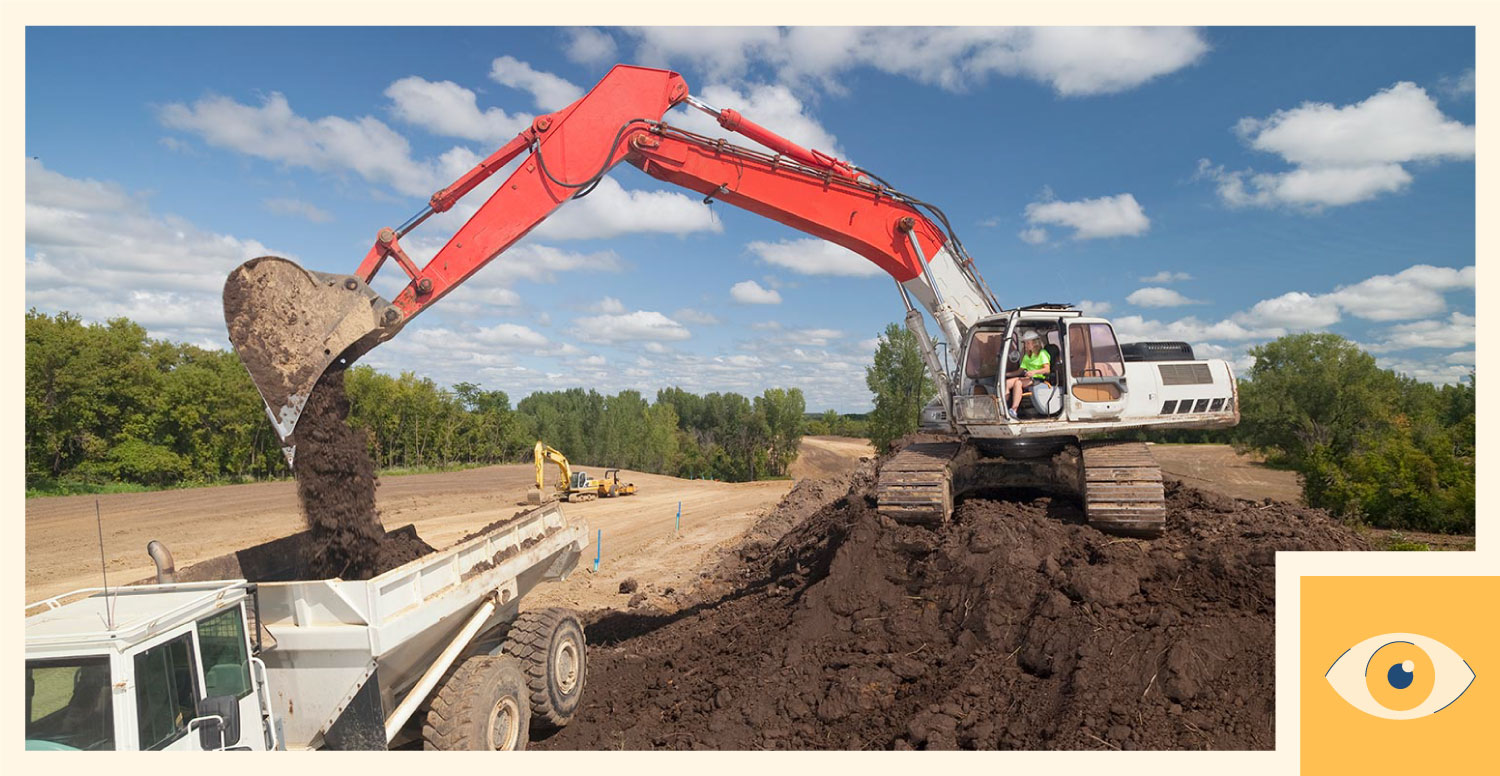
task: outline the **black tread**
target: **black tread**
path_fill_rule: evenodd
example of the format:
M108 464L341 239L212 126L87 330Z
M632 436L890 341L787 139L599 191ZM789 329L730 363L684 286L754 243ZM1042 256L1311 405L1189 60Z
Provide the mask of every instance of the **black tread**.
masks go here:
M478 655L465 659L449 672L427 703L427 711L422 728L424 748L430 750L465 751L489 749L484 732L488 722L488 712L501 692L509 691L516 695L522 710L517 749L525 749L529 738L530 719L529 700L524 673L518 661L504 656Z
M524 612L512 623L502 647L502 652L520 661L530 693L532 726L544 730L557 729L566 725L577 710L587 677L587 649L582 625L576 613L565 608L550 607L541 610ZM579 677L572 693L567 695L551 684L552 676L548 664L556 637L573 632L578 644Z

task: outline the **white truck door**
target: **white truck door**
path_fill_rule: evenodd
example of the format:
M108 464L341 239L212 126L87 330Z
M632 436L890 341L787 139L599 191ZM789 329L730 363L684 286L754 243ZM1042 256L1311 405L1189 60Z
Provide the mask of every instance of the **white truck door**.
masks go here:
M1122 354L1111 326L1106 322L1096 319L1077 319L1067 323L1066 361L1067 375L1065 403L1067 418L1077 421L1094 421L1118 418L1124 410L1128 388Z
M250 663L250 646L242 603L200 619L196 622L196 632L201 658L203 697L232 697L239 711L238 740L227 742L227 748L267 749L267 743L263 728L260 701Z

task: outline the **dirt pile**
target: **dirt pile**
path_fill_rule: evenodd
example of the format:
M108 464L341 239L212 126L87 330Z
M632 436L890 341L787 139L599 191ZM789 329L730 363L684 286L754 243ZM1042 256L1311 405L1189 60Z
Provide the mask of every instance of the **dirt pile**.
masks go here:
M323 375L309 398L296 427L297 445L294 470L300 503L311 537L306 568L311 578L340 577L346 579L368 579L431 552L433 548L413 535L393 534L388 537L376 510L374 496L378 481L362 433L346 424L350 406L344 390L344 370L331 370Z
M729 592L672 615L612 613L591 625L590 691L574 723L536 748L789 748L1266 749L1274 745L1274 552L1295 549L1365 549L1364 543L1321 512L1288 504L1234 501L1173 484L1168 489L1168 534L1154 541L1114 538L1088 528L1074 502L1030 493L990 494L961 503L951 524L937 531L897 525L879 517L869 497L872 477L865 468L843 495L799 522L774 546L745 554Z

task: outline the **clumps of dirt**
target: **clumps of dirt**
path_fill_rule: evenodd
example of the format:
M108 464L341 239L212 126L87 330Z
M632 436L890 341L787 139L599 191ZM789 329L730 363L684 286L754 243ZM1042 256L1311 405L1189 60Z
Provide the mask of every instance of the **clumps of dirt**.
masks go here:
M741 557L733 589L673 614L615 612L590 625L590 691L572 724L536 748L1133 749L1268 749L1274 745L1274 553L1278 550L1366 549L1364 542L1321 511L1288 504L1232 501L1173 483L1168 489L1168 531L1157 540L1121 539L1092 530L1073 501L1026 494L989 494L961 502L952 523L937 530L896 524L876 514L871 495L873 476L866 468L843 495L802 519L776 544Z
M621 594L629 594L636 593L639 586L638 581L633 578L629 578L619 583L618 592Z
M294 469L299 500L310 534L306 570L310 578L368 579L434 551L414 534L395 533L387 535L375 507L375 491L378 481L362 435L346 423L350 406L344 390L344 371L336 368L325 373L311 393L296 427L297 446Z

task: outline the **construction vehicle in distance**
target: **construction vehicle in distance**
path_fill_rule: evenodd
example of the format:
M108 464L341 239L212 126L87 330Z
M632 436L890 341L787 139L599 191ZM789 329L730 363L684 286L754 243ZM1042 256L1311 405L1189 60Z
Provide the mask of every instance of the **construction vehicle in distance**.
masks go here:
M157 569L156 578L121 587L83 589L26 606L26 749L149 750L387 749L419 742L427 749L525 749L530 730L565 726L578 708L586 677L586 645L578 614L556 607L520 613L519 603L538 583L569 575L589 542L588 525L551 504L517 516L505 525L366 580L303 579L298 565L306 556L311 534L303 532L177 570L169 552L157 541L147 546Z
M353 276L311 272L277 256L252 259L229 274L223 298L230 337L256 384L290 459L301 409L325 369L344 367L398 331L514 244L570 199L586 196L614 166L624 161L657 178L832 242L866 258L890 274L938 395L921 414L928 440L907 445L882 462L877 489L878 510L897 520L927 524L948 520L956 497L969 490L1008 486L1044 487L1078 495L1091 525L1119 534L1156 535L1166 524L1161 472L1145 443L1108 439L1135 430L1225 428L1239 422L1236 382L1227 361L1194 359L1190 347L1122 347L1110 322L1060 303L1002 308L941 209L899 190L866 169L792 142L728 109L715 108L692 96L684 79L673 71L619 65L572 105L534 119L530 126L459 179L433 195L424 209L399 227L383 229ZM418 267L403 250L400 239L504 168L510 175L424 267ZM753 149L694 133L662 121L679 104L701 111L768 150ZM1023 341L1039 338L1052 360L1046 382L1030 380L1019 369ZM393 260L410 281L394 300L385 300L368 285L387 260ZM1002 399L1012 376L1031 384L1032 399L1016 417ZM1065 274L1028 274L1023 283L1054 290ZM922 309L937 323L939 341L929 335Z
M534 447L535 487L528 491L528 503L535 505L555 499L560 501L577 502L590 501L602 496L615 494L610 491L610 483L607 479L599 480L593 479L584 471L573 470L568 460L561 452L539 440ZM544 462L552 462L559 469L559 478L550 495L546 490Z
M620 469L607 469L604 478L598 481L598 496L602 498L610 498L620 496L628 496L636 494L636 487L634 483L620 483L619 478Z

